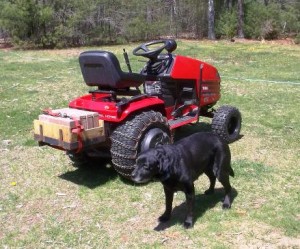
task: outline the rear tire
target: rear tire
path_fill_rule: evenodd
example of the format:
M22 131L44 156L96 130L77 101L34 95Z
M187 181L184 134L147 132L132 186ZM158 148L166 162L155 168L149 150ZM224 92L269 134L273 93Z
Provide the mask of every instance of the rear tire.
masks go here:
M214 116L212 120L212 131L219 136L224 139L227 143L231 143L239 139L240 138L240 134L242 119L241 114L237 108L230 106L220 106L214 114Z
M112 162L116 171L121 175L127 179L131 179L131 174L135 167L136 159L139 153L148 149L156 146L159 144L164 144L171 143L171 135L168 123L165 117L163 117L161 113L152 111L146 111L148 112L143 112L135 116L128 120L124 123L117 127L113 132L111 136L111 150Z

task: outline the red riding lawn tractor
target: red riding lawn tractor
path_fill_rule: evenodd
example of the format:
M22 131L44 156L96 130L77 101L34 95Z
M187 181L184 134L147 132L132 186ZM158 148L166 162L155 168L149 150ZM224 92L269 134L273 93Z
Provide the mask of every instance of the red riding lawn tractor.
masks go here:
M197 122L200 116L212 117L212 131L220 136L229 143L238 139L241 127L241 114L237 108L229 106L222 106L215 111L213 107L220 98L220 77L216 68L202 61L172 53L178 46L172 38L144 43L133 50L133 55L145 57L149 59L139 74L132 72L127 53L124 49L124 56L129 72L122 71L118 60L113 53L106 51L87 51L80 54L79 61L85 83L89 86L96 86L97 90L91 90L88 94L72 100L69 104L69 108L54 110L49 109L44 111L34 123L34 136L39 145L46 145L66 151L71 160L78 166L86 162L94 156L107 156L111 157L113 165L118 173L129 179L135 165L135 161L139 153L160 144L172 143L172 135L176 128Z

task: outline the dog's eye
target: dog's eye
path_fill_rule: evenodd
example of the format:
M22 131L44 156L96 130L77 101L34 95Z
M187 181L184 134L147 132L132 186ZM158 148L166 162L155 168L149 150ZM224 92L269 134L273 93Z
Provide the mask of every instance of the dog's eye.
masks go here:
M145 170L150 170L150 166L146 164L144 164L143 167Z

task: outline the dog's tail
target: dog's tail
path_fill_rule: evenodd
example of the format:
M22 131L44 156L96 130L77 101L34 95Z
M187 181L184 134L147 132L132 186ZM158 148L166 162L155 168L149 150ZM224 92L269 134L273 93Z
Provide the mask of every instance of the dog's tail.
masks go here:
M230 176L234 177L234 172L231 166L231 156L229 147L227 144L221 149L222 148L217 148L215 152L215 155L213 167L213 172L215 176L216 176L219 180L226 171Z

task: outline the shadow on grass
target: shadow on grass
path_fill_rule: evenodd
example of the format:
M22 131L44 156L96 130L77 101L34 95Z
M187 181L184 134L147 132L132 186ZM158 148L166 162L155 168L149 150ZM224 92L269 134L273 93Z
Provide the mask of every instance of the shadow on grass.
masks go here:
M217 205L222 205L222 201L224 197L224 189L222 188L217 188L219 189L215 189L215 193L211 195L200 194L196 195L194 223L198 220L197 219L204 215L206 211L213 208ZM156 231L162 231L173 226L177 224L183 224L186 214L186 202L184 202L178 206L174 207L172 211L172 215L170 220L164 223L160 223L153 229ZM232 203L239 193L233 188L232 191ZM223 211L226 212L226 210Z
M199 122L199 123L192 124L177 128L177 129L174 136L174 142L175 142L183 138L198 132L212 132L211 125L211 124L203 122ZM237 140L237 141L243 138L245 136L241 134L240 134Z
M199 132L211 132L211 125L208 123L203 122L199 122L199 123L192 124L177 128L175 133L174 140L175 141L177 141L185 137L193 134Z
M118 177L118 173L114 169L110 159L94 159L89 163L78 168L73 171L66 172L58 177L63 179L74 183L78 185L82 185L92 189L104 184L109 181ZM198 132L211 132L211 126L209 123L201 122L200 123L192 124L178 128L176 131L174 138L174 141L177 141L183 138ZM122 177L121 176L121 180L124 184L131 185L135 184L131 181ZM205 196L205 194L203 198L201 195L196 198L202 198L209 201L210 197ZM215 197L218 194L216 189ZM241 134L240 138L244 137ZM108 164L111 167L107 167Z
M118 177L117 173L111 165L111 161L108 159L103 159L101 160L93 160L89 163L81 166L82 167L77 168L73 171L70 171L63 174L59 176L59 177L63 179L74 183L78 185L82 185L92 189L104 184L109 181Z

